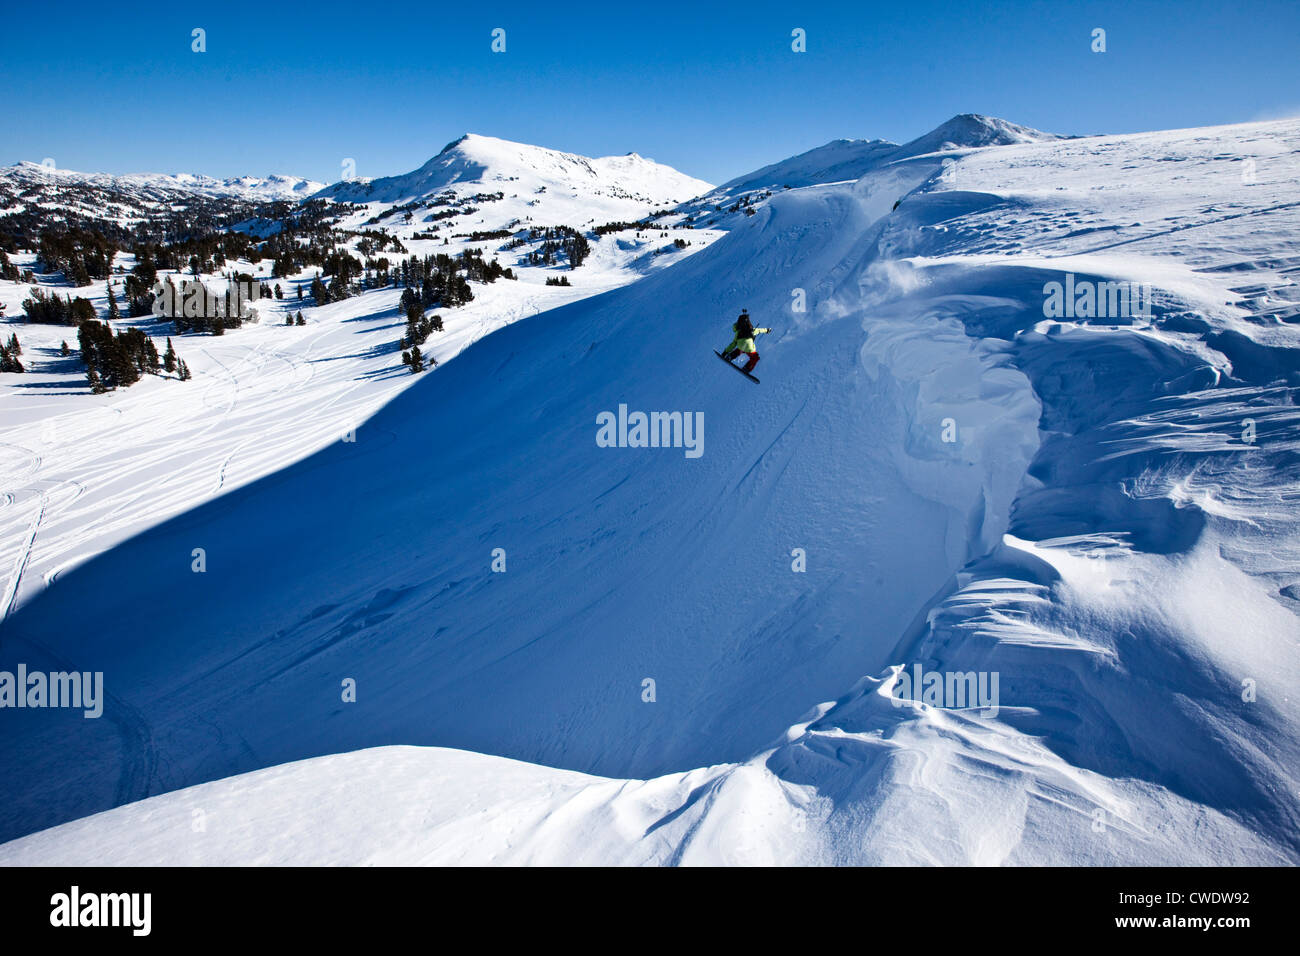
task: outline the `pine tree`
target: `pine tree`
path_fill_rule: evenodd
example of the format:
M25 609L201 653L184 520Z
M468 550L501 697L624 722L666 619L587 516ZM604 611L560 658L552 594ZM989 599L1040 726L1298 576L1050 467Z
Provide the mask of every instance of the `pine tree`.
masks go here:
M173 347L170 337L168 337L166 350L163 357L163 366L166 372L170 374L176 371L178 359Z
M288 326L292 326L294 323L294 316L290 313L286 312L285 316L284 325Z
M118 321L121 317L116 298L114 294L111 281L107 289L108 315L108 321Z
M413 346L410 352L409 363L412 373L417 373L424 370L424 366L423 359L418 346Z
M178 358L177 360L178 364L179 378L180 381L186 381L191 380L192 376L185 362Z
M66 340L61 342L60 350L60 354L64 357L70 356L70 349Z
M298 311L296 318L296 326L305 326L305 321L301 311Z

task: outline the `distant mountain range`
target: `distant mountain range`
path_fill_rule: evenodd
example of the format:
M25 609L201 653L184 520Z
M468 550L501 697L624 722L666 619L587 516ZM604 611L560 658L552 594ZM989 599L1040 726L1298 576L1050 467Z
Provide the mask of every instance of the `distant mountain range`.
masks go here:
M324 188L324 184L302 178L275 174L265 177L244 176L220 179L200 174L185 173L179 174L144 173L115 176L107 173L84 173L25 161L0 169L0 180L32 187L86 187L110 191L133 191L142 195L163 197L175 193L195 193L207 196L230 196L253 201L290 200L304 198Z
M251 215L259 208L272 201L296 201L320 190L323 185L303 178L276 175L263 178L245 176L221 180L196 174L134 174L118 176L53 168L29 161L0 168L0 234L12 234L29 241L51 226L90 227L125 235L143 233L154 239L174 238L197 226L225 227Z

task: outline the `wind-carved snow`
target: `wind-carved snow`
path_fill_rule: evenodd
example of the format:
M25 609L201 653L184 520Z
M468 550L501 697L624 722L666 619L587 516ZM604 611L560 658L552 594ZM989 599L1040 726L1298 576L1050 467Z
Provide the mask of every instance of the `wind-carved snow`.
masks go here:
M1289 122L917 153L846 183L787 190L710 248L637 284L498 331L376 414L351 450L336 448L156 529L69 576L7 623L0 666L22 657L105 667L115 700L101 723L23 714L0 746L6 779L25 774L5 812L10 834L199 782L5 845L5 862L77 862L99 853L124 862L1193 864L1297 862L1296 612L1300 586L1295 337L1300 126ZM705 456L594 447L595 414L618 406L705 411ZM1148 281L1156 292L1149 316L1046 317L1045 286L1068 272L1083 281ZM997 710L899 701L900 684L916 671L998 674ZM760 390L716 370L711 357L737 304L770 326ZM187 572L188 546L205 540L230 559L202 577ZM340 677L358 679L357 703L337 703ZM162 634L144 615L185 621L183 632ZM211 811L214 827L193 835L192 810ZM73 748L79 758L39 765L34 756ZM508 552L506 573L488 570L493 547ZM89 611L104 627L79 634L74 622ZM399 742L436 745L319 755ZM791 549L807 551L807 573L791 571ZM275 581L254 555L274 555ZM801 288L809 310L788 310Z

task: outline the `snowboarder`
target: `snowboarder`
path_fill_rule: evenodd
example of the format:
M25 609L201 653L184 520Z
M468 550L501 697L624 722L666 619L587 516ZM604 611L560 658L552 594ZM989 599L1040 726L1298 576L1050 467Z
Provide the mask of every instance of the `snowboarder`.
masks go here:
M759 360L759 356L754 343L755 336L772 332L770 328L754 328L746 308L741 313L733 327L735 337L721 354L722 358L729 363L733 362L734 358L742 352L748 354L748 363L740 370L747 374L751 373Z

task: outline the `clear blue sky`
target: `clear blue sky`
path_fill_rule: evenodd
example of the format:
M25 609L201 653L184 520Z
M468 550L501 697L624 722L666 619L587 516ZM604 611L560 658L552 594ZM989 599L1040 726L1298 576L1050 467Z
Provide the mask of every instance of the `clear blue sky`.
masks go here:
M344 157L355 158L358 176L390 175L414 169L462 132L476 132L591 155L637 152L715 183L836 138L911 139L959 112L985 113L1060 133L1118 132L1225 123L1300 114L1300 4L1297 0L1070 2L937 3L918 0L790 3L628 2L418 3L244 3L23 3L4 10L0 57L5 109L0 135L0 164L53 157L59 167L106 172L199 172L217 176L279 172L336 182ZM1092 28L1107 30L1107 53L1090 52ZM808 53L791 52L791 29L806 29ZM207 53L191 52L191 29L206 29ZM490 52L494 27L506 29L506 53Z

